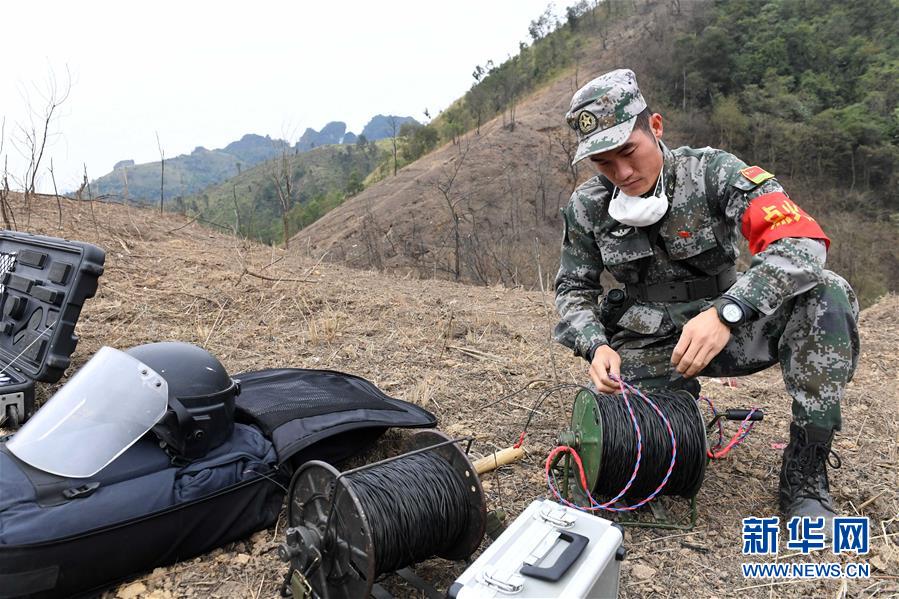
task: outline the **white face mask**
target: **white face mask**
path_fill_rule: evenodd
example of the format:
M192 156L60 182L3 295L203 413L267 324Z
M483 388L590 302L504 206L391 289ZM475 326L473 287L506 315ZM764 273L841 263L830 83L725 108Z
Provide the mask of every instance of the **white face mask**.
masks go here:
M608 210L611 217L622 224L639 227L649 226L659 221L666 214L668 207L668 201L664 185L663 168L659 175L653 194L647 197L635 197L625 194L616 186Z

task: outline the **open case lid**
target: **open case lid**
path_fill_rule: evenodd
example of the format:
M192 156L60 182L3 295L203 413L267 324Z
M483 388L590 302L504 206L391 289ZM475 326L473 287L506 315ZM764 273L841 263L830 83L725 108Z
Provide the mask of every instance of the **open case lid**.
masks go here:
M11 376L19 373L32 380L56 383L70 364L70 357L78 342L74 328L85 300L95 294L105 259L105 250L88 243L11 231L0 231L0 371Z

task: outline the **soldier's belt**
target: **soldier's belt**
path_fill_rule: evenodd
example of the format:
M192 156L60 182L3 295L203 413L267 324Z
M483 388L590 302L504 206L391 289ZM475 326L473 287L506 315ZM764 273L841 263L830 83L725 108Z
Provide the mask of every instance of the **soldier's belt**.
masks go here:
M627 284L626 288L628 297L642 301L657 302L685 302L718 297L732 286L737 279L736 267L731 267L716 275L680 281L651 284Z

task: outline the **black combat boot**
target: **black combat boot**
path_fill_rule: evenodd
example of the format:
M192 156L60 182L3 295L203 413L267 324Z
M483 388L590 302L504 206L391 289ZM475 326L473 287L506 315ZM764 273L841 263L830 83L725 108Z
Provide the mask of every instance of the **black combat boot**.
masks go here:
M832 520L836 515L829 489L829 482L826 468L828 463L834 468L840 468L840 458L831 448L834 431L811 425L803 427L790 423L790 442L784 451L779 490L780 510L784 518L788 520L795 516L815 518L824 517L826 535L830 536ZM831 455L835 458L830 460Z

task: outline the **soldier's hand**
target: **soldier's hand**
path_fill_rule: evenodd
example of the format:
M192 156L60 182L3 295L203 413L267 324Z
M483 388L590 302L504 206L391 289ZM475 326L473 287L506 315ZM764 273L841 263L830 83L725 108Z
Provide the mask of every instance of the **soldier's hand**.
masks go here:
M703 370L708 364L727 344L731 335L730 328L720 321L716 309L711 307L688 321L683 328L680 338L672 353L671 361L675 366L677 371L687 377L693 377Z
M611 379L609 375L613 373L616 377L620 377L620 373L621 359L618 353L608 345L601 345L595 351L589 370L589 375L592 381L600 392L605 393L613 393L619 390L620 386L618 382Z

